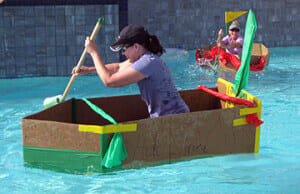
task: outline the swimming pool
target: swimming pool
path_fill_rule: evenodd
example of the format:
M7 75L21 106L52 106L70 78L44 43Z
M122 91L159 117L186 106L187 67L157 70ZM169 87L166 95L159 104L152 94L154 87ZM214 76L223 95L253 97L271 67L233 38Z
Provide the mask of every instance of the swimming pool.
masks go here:
M300 47L289 47L287 48L271 48L270 65L263 72L251 72L247 91L262 100L262 119L265 123L261 127L260 150L258 154L242 154L221 156L180 162L138 169L131 169L105 174L78 175L61 173L52 171L25 167L23 162L22 143L21 118L44 109L42 105L44 98L62 94L70 77L54 77L7 79L0 80L0 138L0 183L1 193L13 192L18 193L97 193L105 192L110 193L126 192L131 193L143 193L147 192L162 193L205 193L209 192L218 193L244 192L249 193L259 192L300 193L300 153L299 149L300 143L300 86ZM194 51L188 51L173 49L168 49L164 57L169 65L178 89L191 89L200 84L210 87L216 84L217 74L200 69L194 62ZM78 98L132 94L138 93L138 87L134 85L121 88L105 88L97 76L82 76L77 78L67 98L74 97ZM220 76L233 82L233 74L218 73Z

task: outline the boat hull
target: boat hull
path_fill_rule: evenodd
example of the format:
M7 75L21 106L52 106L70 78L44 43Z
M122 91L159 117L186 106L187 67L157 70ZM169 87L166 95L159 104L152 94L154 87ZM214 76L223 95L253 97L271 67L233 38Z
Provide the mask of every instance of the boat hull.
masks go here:
M125 129L121 132L128 156L118 168L133 168L163 163L168 163L180 160L218 155L241 153L253 153L258 152L260 127L256 127L252 124L248 125L245 119L245 114L240 112L249 107L231 105L203 91L195 90L180 91L181 96L190 108L190 113L170 115L149 119L145 104L138 95L93 98L89 100L101 108L120 123L124 124ZM24 161L31 166L67 172L101 172L110 171L101 165L103 159L113 135L112 131L100 131L90 130L104 126L111 126L109 122L102 118L90 109L82 100L70 99L40 112L23 118L22 125ZM219 79L217 87L213 90L229 94L233 85L223 80ZM255 110L260 118L261 105L259 100L245 92L244 96L256 104ZM126 130L126 125L129 128L135 126L134 130Z
M264 45L260 43L253 43L252 53L251 55L250 66L253 66L255 70L255 66L260 65L261 63L261 57L264 57L264 65L263 69L268 65L269 63L270 53L267 47ZM221 71L222 70L227 71L231 71L236 72L237 70L237 68L232 64L228 61L226 65L223 65L221 61L219 61ZM200 59L202 57L203 57L205 52L211 51L211 48L215 46L215 45L211 46L207 46L202 48L197 49L196 53L198 51ZM197 59L197 55L196 58L196 60L198 63ZM207 66L205 63L204 66ZM200 64L201 66L204 64ZM211 61L214 62L214 60ZM262 69L260 69L258 70L262 70Z

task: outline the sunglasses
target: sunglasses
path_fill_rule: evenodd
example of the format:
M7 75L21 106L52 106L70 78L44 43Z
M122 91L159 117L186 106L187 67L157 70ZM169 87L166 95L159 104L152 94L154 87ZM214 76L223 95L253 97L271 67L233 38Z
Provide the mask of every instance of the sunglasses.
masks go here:
M229 30L231 31L238 32L241 30L235 28L233 29Z
M123 47L122 47L121 51L124 52L130 47L134 45L132 44L128 45L127 45Z

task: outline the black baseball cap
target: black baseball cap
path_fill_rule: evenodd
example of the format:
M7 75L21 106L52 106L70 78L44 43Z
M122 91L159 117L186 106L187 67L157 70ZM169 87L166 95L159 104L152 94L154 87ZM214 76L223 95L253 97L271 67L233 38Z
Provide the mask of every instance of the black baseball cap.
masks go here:
M122 29L122 30L120 33L116 42L110 46L110 49L115 52L120 50L121 48L127 44L131 45L135 43L144 43L146 38L147 33L144 28L143 26L137 25L133 24L135 25L129 25Z

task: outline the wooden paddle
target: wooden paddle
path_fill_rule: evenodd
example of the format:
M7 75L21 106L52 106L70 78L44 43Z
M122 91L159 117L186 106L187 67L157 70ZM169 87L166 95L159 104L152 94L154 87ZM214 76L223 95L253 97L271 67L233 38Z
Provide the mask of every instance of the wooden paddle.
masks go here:
M99 18L97 24L95 26L90 38L92 40L94 40L97 35L104 20L104 18ZM78 73L81 67L84 62L87 55L87 52L85 48L78 62L76 67L75 72ZM65 90L61 99L63 101L68 93L75 79L75 74L73 74Z
M66 97L75 79L75 74L73 74L62 96L61 95L53 96L55 97L46 98L43 103L45 108L47 108L56 104L63 101ZM103 22L104 22L104 18L102 18L100 17L97 22L94 28L90 38L91 40L95 40L95 38L97 35ZM87 52L85 48L78 62L76 67L75 72L78 73L81 67L84 62L87 55Z

